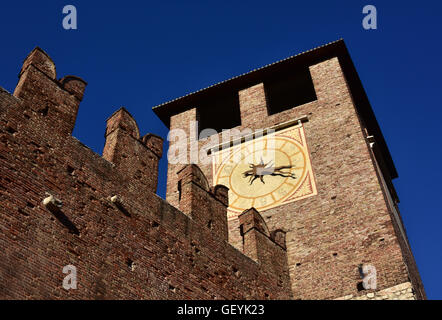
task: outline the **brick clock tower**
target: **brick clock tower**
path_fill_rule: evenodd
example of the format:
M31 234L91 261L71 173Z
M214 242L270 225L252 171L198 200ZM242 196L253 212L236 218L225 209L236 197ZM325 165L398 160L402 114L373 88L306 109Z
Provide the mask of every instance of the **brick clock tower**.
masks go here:
M426 295L411 251L397 205L399 200L392 182L398 175L385 141L360 80L343 41L339 41L299 54L163 104L154 108L155 112L170 129L180 129L187 133L187 141L183 144L189 155L197 149L206 151L210 161L196 162L211 186L223 185L228 188L228 215L229 243L242 251L244 235L238 218L246 209L255 208L263 217L269 233L285 235L285 241L292 292L295 299L425 299ZM177 208L182 207L181 163L169 163L166 200ZM364 282L367 275L375 279L367 286ZM227 132L231 135L228 141L223 134Z

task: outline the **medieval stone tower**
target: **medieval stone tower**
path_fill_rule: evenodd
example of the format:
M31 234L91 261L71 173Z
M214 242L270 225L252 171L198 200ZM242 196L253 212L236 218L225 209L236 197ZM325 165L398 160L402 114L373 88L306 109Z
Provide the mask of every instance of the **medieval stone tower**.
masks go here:
M163 155L163 139L153 134L140 135L136 121L123 107L107 119L103 155L96 154L71 135L86 86L85 80L75 76L57 77L54 61L41 49L36 47L24 61L14 93L0 89L0 299L426 299L425 294L397 207L398 199L392 183L397 173L386 144L344 43L340 40L267 66L155 107L155 114L174 132L188 133L184 139L170 141L184 151L176 162L170 149L166 200L157 197L158 163ZM67 267L76 269L75 288L63 286ZM371 282L366 287L366 269L370 271Z
M210 185L222 184L229 188L229 243L243 251L239 217L243 210L253 207L259 211L270 231L281 231L285 234L291 285L294 298L311 299L365 296L359 272L361 265L368 264L375 267L377 275L377 287L383 291L380 295L385 297L394 292L413 292L415 298L425 298L424 292L397 207L398 198L391 180L398 176L387 146L344 42L340 40L264 67L155 107L154 111L170 129L182 129L189 134L186 143L190 156L192 143L211 154L212 162L199 165ZM255 176L256 181L244 174L252 161L257 165L270 139L276 152L276 162L267 168L287 167L278 172L261 177ZM180 165L169 163L166 200L180 209ZM211 132L203 133L209 128L216 130L218 145L210 144ZM237 166L232 158L240 153L245 161ZM222 129L230 130L229 141L223 137ZM268 130L274 132L265 138Z

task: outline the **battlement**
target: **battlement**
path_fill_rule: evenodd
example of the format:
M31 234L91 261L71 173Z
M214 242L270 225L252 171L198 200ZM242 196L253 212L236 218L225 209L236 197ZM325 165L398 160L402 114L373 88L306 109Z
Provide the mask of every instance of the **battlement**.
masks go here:
M107 124L105 136L106 140L103 152L103 158L113 163L119 171L123 173L126 179L131 180L134 184L133 192L156 192L158 179L158 164L162 154L163 138L152 134L146 134L141 140L137 123L125 108L120 108L107 120Z
M228 243L228 225L226 213L228 202L228 189L220 185L211 188L199 167L195 165L184 166L177 174L179 194L177 208L155 195L158 181L158 164L163 152L163 139L153 134L140 135L137 123L126 109L120 108L107 119L103 156L97 155L71 135L86 85L86 81L74 76L67 76L57 81L55 63L42 49L36 47L25 59L14 95L0 89L0 227L2 231L0 245L0 297L16 299L241 299L292 299L284 237L271 235L258 212L253 211L253 219L261 221L259 230L257 225L243 233L244 250L240 252ZM78 287L75 291L62 288L63 268L66 264L77 267ZM251 223L243 222L242 230ZM250 214L243 213L246 222Z
M87 83L81 78L74 76L66 76L60 80L56 80L56 68L54 63L50 57L41 49L37 47L26 57L19 75L19 81L14 92L14 96L19 98L27 104L31 110L36 112L46 117L53 127L59 134L64 135L71 134L73 130L79 106Z
M227 212L228 200L228 189L221 185L217 186L211 190L205 176L197 165L191 164L183 167L178 173L179 205L179 209L201 225L206 227L213 232L214 235L225 241L228 241Z

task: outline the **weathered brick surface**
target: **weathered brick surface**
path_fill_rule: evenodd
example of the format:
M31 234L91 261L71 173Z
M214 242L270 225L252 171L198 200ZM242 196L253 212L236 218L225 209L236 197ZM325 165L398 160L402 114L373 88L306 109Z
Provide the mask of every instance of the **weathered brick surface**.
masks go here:
M180 153L179 163L172 163L168 160L168 168L166 196L166 200L171 204L177 207L178 205L178 179L177 172L182 169L184 163L191 163L189 155L192 143L192 138L195 138L197 134L196 128L192 127L191 123L197 121L198 119L196 108L192 108L174 116L170 120L171 124L169 129L176 129L181 130L186 136L186 141L182 141L177 138L176 140L169 139L171 144L175 144L179 148L185 148L186 154ZM190 136L192 131L195 136L194 137Z
M272 240L266 224L260 214L254 209L254 208L244 211L239 217L240 225L240 231L243 238L244 253L256 261L263 263L273 269L273 274L280 276L280 283L282 284L289 280L288 275L283 271L287 269L287 261L285 247L281 246L276 250L274 250L274 243Z
M227 221L228 189L221 185L215 187L216 192L211 192L207 180L199 168L195 165L188 165L178 172L179 184L180 182L179 209L193 219L197 223L210 229L214 235L227 242L228 238ZM225 189L224 192L220 189Z
M139 129L135 121L126 109L122 108L110 117L107 122L106 135L106 142L103 151L103 158L113 163L118 170L126 180L130 181L133 188L128 191L136 193L156 192L158 176L158 164L162 154L162 148L163 142L161 138L149 134L140 139Z
M66 89L55 77L55 65L40 49L30 55L35 61L31 63L27 60L14 96L0 88L0 299L11 299L227 299L288 299L292 297L289 280L286 251L267 236L259 240L266 245L265 255L255 261L228 244L221 235L226 233L226 228L215 234L208 225L204 225L175 208L154 194L157 175L149 170L156 170L162 152L159 139L150 135L140 138L135 121L124 110L120 110L108 120L104 157L99 156L70 135L74 124L82 85L71 83ZM197 190L206 201L200 203L199 215L216 202L217 215L225 209L226 189ZM61 270L67 265L75 265L78 273L78 289L66 291L62 286L64 275ZM51 212L41 202L49 192L64 203L59 212ZM116 206L109 198L117 194L121 202ZM270 262L272 256L279 263Z
M80 102L86 85L85 81L80 78L72 76L65 77L59 81L56 80L55 66L51 59L40 49L36 47L28 56L25 60L20 74L19 81L14 92L14 96L26 100L30 109L39 113L45 116L54 128L61 134L70 134L73 130Z
M364 295L357 296L349 295L335 299L338 300L416 300L417 298L414 292L412 284L409 282L404 283L389 288L374 292L370 292Z
M407 244L407 240L399 230L399 223L394 217L387 199L386 187L382 182L371 150L366 138L372 133L367 131L364 122L357 110L339 59L335 57L309 66L317 97L315 101L272 115L263 114L266 102L262 83L239 91L239 96L242 124L232 130L268 128L274 125L307 115L309 119L304 125L318 191L318 195L262 212L269 229L285 231L292 290L295 298L308 299L332 299L348 295L361 296L367 293L357 289L361 279L358 269L359 264L369 263L377 267L378 289L383 290L411 280L418 300L426 297L412 254ZM198 113L193 109L171 116L170 129L181 128L188 131L187 124L198 119ZM242 238L239 233L239 220L229 220L229 242L242 251ZM172 198L176 185L176 167L169 165L168 178L168 199ZM212 185L213 181L211 164L199 165ZM207 146L207 142L199 142L200 147Z
M259 119L265 119L267 116L267 108L266 97L263 83L260 83L250 88L244 89L238 92L239 97L241 120L241 126L246 128L257 129L261 128Z

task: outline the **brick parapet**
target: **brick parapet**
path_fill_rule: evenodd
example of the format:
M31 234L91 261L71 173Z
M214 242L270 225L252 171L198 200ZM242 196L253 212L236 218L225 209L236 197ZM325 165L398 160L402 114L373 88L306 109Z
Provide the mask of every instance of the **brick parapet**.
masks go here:
M50 85L35 71L35 88L26 82L27 94L11 95L2 89L0 93L0 208L0 297L7 299L262 299L288 299L292 296L287 272L275 275L273 266L257 263L218 237L213 232L160 198L151 190L140 191L138 182L128 177L128 173L119 166L115 153L109 152L108 160L95 153L69 134L74 123L67 117L62 117L56 125L37 108L39 95L29 96L30 92L46 92L44 97L51 97L54 109L58 111L60 98L78 99L70 93L64 92ZM66 264L77 267L78 288L67 291L62 286L64 277L63 268ZM49 193L62 202L60 210L52 212L41 203ZM128 135L147 149L152 137L140 140L138 136ZM161 155L159 147L151 147L153 158ZM223 189L215 200L222 204ZM126 135L126 131L117 126L120 135ZM22 75L31 70L31 65ZM117 136L117 144L121 142Z

